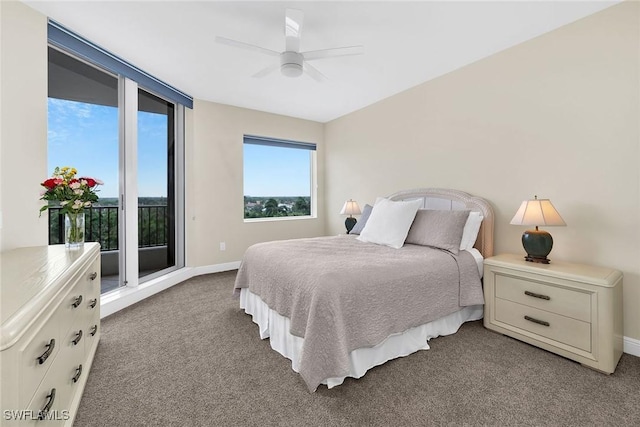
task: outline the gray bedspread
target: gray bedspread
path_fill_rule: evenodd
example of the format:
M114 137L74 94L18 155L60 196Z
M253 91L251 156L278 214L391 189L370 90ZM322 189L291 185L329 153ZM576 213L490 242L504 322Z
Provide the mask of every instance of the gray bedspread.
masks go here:
M388 336L437 319L452 313L465 306L483 304L483 295L477 265L471 254L465 251L456 256L444 251L423 246L409 245L396 249L357 240L350 235L269 242L253 245L246 251L236 279L234 293L239 296L240 288L246 288L258 296L272 309L290 319L290 333L304 338L300 367L300 374L312 392L324 379L347 375L349 364L348 355L353 349L376 346Z

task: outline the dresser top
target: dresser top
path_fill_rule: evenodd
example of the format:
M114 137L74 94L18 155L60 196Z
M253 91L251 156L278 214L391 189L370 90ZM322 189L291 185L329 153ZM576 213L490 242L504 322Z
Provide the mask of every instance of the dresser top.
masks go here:
M609 287L615 286L622 276L622 272L610 268L551 260L551 264L545 264L530 262L524 260L524 255L510 254L501 254L496 256L484 259L484 263L488 265L519 270L520 271L587 283L594 285Z
M85 243L82 249L72 251L65 249L64 245L57 245L20 248L0 253L0 319L1 323L0 350L12 344L28 325L48 306L58 299L66 284L80 267L94 258L99 252L99 243Z

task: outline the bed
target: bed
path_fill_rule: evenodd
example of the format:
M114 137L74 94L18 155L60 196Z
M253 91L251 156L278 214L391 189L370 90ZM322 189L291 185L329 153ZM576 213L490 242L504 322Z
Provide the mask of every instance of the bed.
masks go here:
M422 245L405 243L398 249L362 240L356 236L345 235L261 243L251 246L245 254L236 278L234 293L240 300L240 306L258 325L261 339L269 338L272 348L292 361L293 370L299 373L312 393L322 383L330 388L340 385L346 377L360 378L371 368L389 360L429 348L428 339L455 333L464 322L482 319L483 313L483 297L481 283L482 259L493 254L493 210L487 201L460 191L445 189L417 189L391 194L386 200L420 206L420 212L425 214L446 211L467 211L479 213L483 218L472 249L450 251ZM459 216L467 213L451 212Z

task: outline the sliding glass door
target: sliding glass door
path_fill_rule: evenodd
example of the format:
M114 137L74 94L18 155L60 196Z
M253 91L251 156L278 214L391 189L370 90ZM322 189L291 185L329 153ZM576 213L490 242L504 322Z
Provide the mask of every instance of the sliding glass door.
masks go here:
M99 202L86 210L85 241L98 241L101 245L102 277L102 291L107 292L123 286L136 286L184 265L183 124L184 107L164 99L149 91L139 87L136 82L121 76L115 75L54 48L49 47L49 115L48 168L50 173L57 166L75 167L81 175L99 179L105 184L99 187ZM61 220L56 209L51 209L49 221L49 243L63 243Z
M175 165L176 161L175 148L176 121L174 104L140 88L138 92L138 112L137 116L138 142L137 154L138 158L138 245L139 277L155 276L158 272L174 266L176 262L176 192Z

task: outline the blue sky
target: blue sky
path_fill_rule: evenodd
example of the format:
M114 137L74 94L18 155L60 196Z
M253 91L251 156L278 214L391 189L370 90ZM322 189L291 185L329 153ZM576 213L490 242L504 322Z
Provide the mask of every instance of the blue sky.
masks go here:
M105 184L99 187L99 197L118 197L118 108L58 99L48 98L48 171L50 176L56 166L68 166L77 168L79 175L100 179ZM166 115L138 112L138 164L139 197L166 197L167 191L166 186L167 162L166 143L167 121Z
M76 167L79 175L100 179L105 184L99 187L99 198L118 197L118 110L114 107L50 98L48 102L48 177L56 166ZM306 150L252 145L246 144L244 148L244 194L252 196L310 196L311 184L310 151ZM166 138L167 126L166 115L138 112L138 169L139 197L166 197L167 167Z
M310 156L311 152L307 150L244 144L244 195L249 196L310 196L311 185Z

